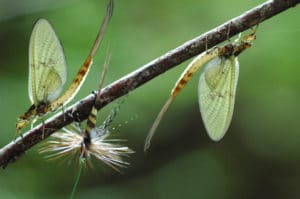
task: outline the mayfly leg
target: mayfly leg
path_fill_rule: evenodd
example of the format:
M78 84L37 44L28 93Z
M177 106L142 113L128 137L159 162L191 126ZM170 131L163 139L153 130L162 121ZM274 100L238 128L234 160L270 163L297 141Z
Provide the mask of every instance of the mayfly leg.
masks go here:
M45 129L45 122L42 118L42 139L44 139Z

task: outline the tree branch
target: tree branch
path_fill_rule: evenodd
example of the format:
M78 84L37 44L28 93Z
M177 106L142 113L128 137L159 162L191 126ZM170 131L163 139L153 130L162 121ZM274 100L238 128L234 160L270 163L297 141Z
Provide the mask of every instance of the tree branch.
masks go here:
M170 51L133 72L114 82L102 90L102 93L96 101L98 102L96 108L100 109L109 103L133 90L157 76L178 65L190 58L201 53L207 49L212 47L243 31L248 29L289 8L296 6L300 1L300 0L275 0L271 1L268 1L254 8L235 18L230 20L219 26L193 39ZM18 138L5 146L0 151L0 166L5 167L11 162L15 161L20 156L34 145L46 138L54 132L75 121L79 122L87 119L89 113L95 99L95 95L91 94L86 97L66 110L55 115L47 120L44 125L40 125L23 134L23 136Z

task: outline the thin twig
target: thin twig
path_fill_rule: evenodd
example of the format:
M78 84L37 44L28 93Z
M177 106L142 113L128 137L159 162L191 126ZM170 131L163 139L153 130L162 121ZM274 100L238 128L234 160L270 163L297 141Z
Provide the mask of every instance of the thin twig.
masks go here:
M300 0L275 0L271 1L268 1L221 25L197 37L170 51L133 72L114 82L102 90L102 93L97 100L97 109L100 109L114 100L126 94L159 75L192 57L201 53L207 49L212 47L226 40L231 37L252 27L279 13L297 5L300 1ZM45 126L40 125L29 131L23 134L23 138L18 138L5 146L0 151L0 166L5 167L9 163L17 159L23 153L34 145L46 138L54 132L75 121L81 121L87 119L89 113L95 99L95 95L91 94L86 97L63 112L61 112L52 117L45 122Z

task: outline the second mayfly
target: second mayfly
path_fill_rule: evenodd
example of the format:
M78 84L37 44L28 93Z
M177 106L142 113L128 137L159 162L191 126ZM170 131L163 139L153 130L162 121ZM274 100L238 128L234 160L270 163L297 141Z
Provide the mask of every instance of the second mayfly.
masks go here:
M222 47L215 47L204 52L196 57L186 68L177 81L173 89L169 98L158 115L146 139L144 149L147 150L150 146L150 142L163 116L168 108L175 98L196 72L203 67L205 68L200 77L198 92L200 110L204 125L209 136L212 140L217 141L222 139L229 127L232 118L234 107L236 89L238 77L239 69L238 59L237 58L240 53L251 46L256 37L255 30L252 33Z
M28 85L29 97L32 104L30 108L23 114L19 116L16 126L16 130L17 132L26 126L30 121L34 122L37 118L42 116L48 112L57 110L60 107L68 103L75 96L85 79L92 64L93 58L102 40L106 28L111 18L113 10L113 0L110 0L107 8L107 12L95 41L87 57L70 86L63 95L60 96L63 86L66 81L66 64L62 46L61 45L54 30L48 21L44 19L40 19L36 22L31 35L29 47L29 83Z

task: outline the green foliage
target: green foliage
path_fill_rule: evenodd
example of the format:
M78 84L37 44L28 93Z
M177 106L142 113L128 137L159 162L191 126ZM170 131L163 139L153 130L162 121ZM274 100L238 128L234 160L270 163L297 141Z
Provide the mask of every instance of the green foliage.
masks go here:
M144 140L158 112L168 96L172 87L187 63L164 74L131 93L122 106L113 127L138 115L138 118L114 130L117 136L128 140L128 146L137 152L128 160L132 164L120 174L103 165L97 164L93 168L83 172L76 194L78 198L134 199L139 198L201 198L296 198L300 196L299 186L300 145L299 124L300 102L299 65L299 8L295 7L259 25L257 32L257 39L251 48L239 56L240 66L240 76L237 91L235 110L231 126L221 143L213 143L206 134L198 108L197 91L198 78L197 74L177 98L168 111L158 130L149 153L145 155L143 151ZM142 0L116 1L113 18L104 39L104 44L98 52L90 73L85 83L73 102L97 89L100 72L103 64L107 46L109 43L112 56L111 63L106 79L107 84L136 69L151 60L186 41L228 20L261 3L257 1L202 1ZM1 62L0 85L0 107L1 111L0 140L1 147L14 138L16 119L29 105L27 86L28 70L28 45L32 26L39 17L47 18L53 25L64 48L68 67L67 87L83 62L94 39L106 10L106 1L91 0L81 1L61 0L59 4L39 3L38 9L34 1L25 6L25 2L14 0L9 4L0 5L7 15L0 14L0 50ZM37 152L37 146L28 151L20 160L0 172L0 198L12 199L17 198L55 198L68 198L79 168L75 165L67 165L63 162L47 162ZM101 111L99 117L104 119L112 105Z

